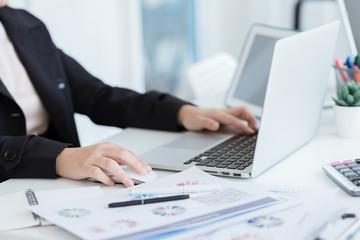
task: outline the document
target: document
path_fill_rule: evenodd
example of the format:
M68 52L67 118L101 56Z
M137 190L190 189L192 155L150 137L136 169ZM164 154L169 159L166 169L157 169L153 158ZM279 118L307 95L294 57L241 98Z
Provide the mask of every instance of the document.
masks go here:
M156 237L160 239L178 240L205 239L210 240L225 239L259 239L263 240L282 239L302 240L305 239L316 239L319 228L330 219L325 216L328 216L329 206L337 190L333 189L315 190L285 187L255 186L251 187L260 188L264 191L277 192L282 195L291 195L294 197L289 202L297 202L297 204L290 205L280 204L275 207L271 207L253 212L245 216L234 216L215 223L205 225L200 228L190 228L185 231L164 234ZM336 238L320 238L323 239L338 239ZM334 228L338 231L342 229Z
M216 221L234 215L243 215L286 202L285 198L280 198L270 193L261 194L257 191L253 191L244 185L212 176L194 167L184 171L127 189L120 190L114 193L97 198L63 203L45 205L31 206L30 209L35 213L83 239L107 239L112 238L131 239L152 236L157 234L199 226ZM218 184L222 187L216 191L196 193L197 196L189 199L141 205L115 208L105 208L108 203L152 198L167 196L156 194L146 194L131 196L129 190L134 189L188 185L196 185L198 184Z
M17 229L35 226L43 225L47 225L52 224L42 219L41 219L32 213L29 209L29 202L25 192L29 189L23 189L25 190L9 194L0 196L0 231L12 230ZM96 186L95 187L75 188L55 190L39 191L34 192L38 204L42 205L42 204L62 202L77 200L94 197L98 197L103 195L103 192L100 187Z

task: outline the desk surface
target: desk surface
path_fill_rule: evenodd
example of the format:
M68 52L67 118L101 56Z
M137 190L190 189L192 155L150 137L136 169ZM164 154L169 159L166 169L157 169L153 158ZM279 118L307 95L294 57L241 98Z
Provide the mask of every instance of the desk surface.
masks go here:
M278 185L282 185L298 187L319 188L331 188L338 187L335 183L326 176L322 169L322 165L334 161L358 158L360 155L359 139L352 139L340 138L336 136L336 132L333 113L333 108L323 110L320 127L316 138L309 143L257 177L250 179L238 179L228 178L229 180L238 181L255 184ZM75 181L62 178L58 179L11 179L0 184L0 195L19 191L29 187L38 190L45 190L75 187L83 187L96 185L101 186L106 195L123 187L121 184L114 187L108 187L101 184L84 181ZM0 239L77 239L75 236L55 226L49 226L45 227L39 227L6 232L0 232ZM360 199L348 195L344 190L340 189L336 195L335 200L339 205L354 206ZM131 150L139 154L146 150L140 146L128 145ZM173 172L156 170L159 178L170 174ZM121 138L123 133L116 137Z

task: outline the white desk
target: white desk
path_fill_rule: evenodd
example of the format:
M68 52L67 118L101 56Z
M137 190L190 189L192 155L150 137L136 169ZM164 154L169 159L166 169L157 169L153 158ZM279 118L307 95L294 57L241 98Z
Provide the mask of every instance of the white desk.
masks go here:
M246 180L229 178L234 181L239 181L258 184L283 185L300 187L323 188L333 188L338 186L333 181L328 178L321 168L323 164L333 161L360 158L360 139L350 139L340 138L336 136L336 132L333 113L333 109L325 109L322 116L320 128L316 138L312 141L274 166L255 178ZM61 178L57 179L11 179L0 184L0 195L22 190L29 187L38 190L43 190L100 185L106 194L117 190L123 186L118 184L114 187L107 187L101 184L93 183L85 181L76 181ZM55 226L50 226L46 227L39 227L7 232L0 232L0 239L77 239L75 236ZM339 205L345 205L354 207L358 205L359 198L353 197L347 194L344 190L340 189L335 198ZM140 154L152 147L151 145L143 146L137 142L129 142L129 139L124 140L124 146L129 148L136 153ZM167 171L157 171L159 177L165 176L172 173ZM116 138L126 137L126 130Z

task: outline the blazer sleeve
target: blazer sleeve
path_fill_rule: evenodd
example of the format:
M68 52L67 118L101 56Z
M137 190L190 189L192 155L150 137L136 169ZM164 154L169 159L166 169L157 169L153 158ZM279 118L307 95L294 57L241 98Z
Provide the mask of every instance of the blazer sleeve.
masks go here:
M60 50L59 50L68 83L70 86L74 107L76 112L89 116L92 121L98 124L118 127L122 128L133 127L173 131L177 131L182 129L177 122L177 115L179 108L185 104L191 104L168 94L152 91L142 94L136 92L131 90L107 85L87 72L80 64Z
M63 143L37 136L31 135L26 135L22 136L0 136L0 182L12 178L54 178L58 177L56 174L56 159L63 149L71 146L71 144Z

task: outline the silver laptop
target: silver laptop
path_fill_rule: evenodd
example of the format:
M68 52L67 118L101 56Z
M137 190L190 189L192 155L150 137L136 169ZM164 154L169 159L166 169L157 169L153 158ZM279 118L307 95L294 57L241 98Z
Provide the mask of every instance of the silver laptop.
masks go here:
M117 141L116 137L108 140L120 144L133 140L139 145L153 145L157 142L166 141L154 148L149 149L139 156L154 168L178 171L194 166L214 175L242 178L247 178L256 176L293 152L311 140L315 135L317 131L327 84L332 62L338 30L338 21L321 27L279 40L275 44L271 66L258 134L253 136L237 136L238 132L230 128L225 128L218 132L194 132L170 133L158 131L135 129L126 129L125 131L126 141ZM242 138L249 139L245 147L252 149L244 150L249 161L238 159L236 154L244 151L240 149L243 144L241 139L236 143L227 144L233 138ZM216 153L224 147L235 147L231 153ZM224 161L219 159L227 154L229 158ZM125 147L129 146L131 150L137 149L125 144ZM235 153L235 157L230 155Z

